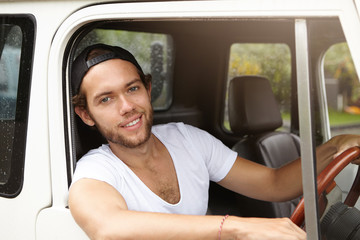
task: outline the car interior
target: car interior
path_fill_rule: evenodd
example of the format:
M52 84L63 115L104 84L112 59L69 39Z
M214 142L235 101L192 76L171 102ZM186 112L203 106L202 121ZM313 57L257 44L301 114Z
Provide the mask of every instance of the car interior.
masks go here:
M197 19L179 20L169 19L124 21L117 20L89 23L77 32L77 35L67 48L67 56L70 61L86 46L98 42L102 42L121 45L121 35L111 38L94 37L94 32L121 31L160 34L166 34L168 46L153 51L165 51L166 60L156 60L156 54L145 56L144 60L155 64L164 61L160 65L164 66L162 70L152 70L154 91L154 99L166 94L166 103L154 110L154 124L173 122L183 122L204 129L216 137L243 157L270 167L278 167L300 156L297 90L295 36L295 18L273 18L234 18L232 19ZM266 76L246 72L229 77L229 62L231 45L235 43L246 44L285 44L290 51L290 63L288 105L288 117L285 125L278 99L273 95L278 83ZM209 214L234 214L240 216L279 217L289 216L300 199L284 203L272 203L254 200L226 190L215 183L211 183L210 190ZM323 51L333 44L345 40L340 25L338 18L322 18L320 19L307 19L309 40L312 89L315 117L315 134L319 145L323 140L320 117L317 113L319 107L317 98L319 75L318 62ZM105 141L96 131L84 125L81 120L70 111L71 127L67 137L73 139L69 145L69 158L68 165L75 167L76 161L90 149L100 146ZM65 98L72 95L64 92ZM134 54L136 58L140 54ZM155 61L151 58L155 55Z

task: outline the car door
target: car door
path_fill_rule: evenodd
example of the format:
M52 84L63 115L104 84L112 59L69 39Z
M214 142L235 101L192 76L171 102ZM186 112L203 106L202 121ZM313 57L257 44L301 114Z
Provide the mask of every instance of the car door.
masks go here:
M210 41L206 34L197 37L196 31L190 31L201 25L207 29L227 31L226 25L236 26L237 21L242 26L252 23L264 23L270 20L287 20L293 24L293 44L291 45L293 61L296 94L299 99L297 108L300 118L294 120L294 124L298 121L302 145L304 186L306 223L309 239L319 239L316 189L314 167L314 147L316 143L314 136L312 109L313 100L318 97L312 90L314 85L320 78L315 75L313 70L316 65L312 65L311 42L312 32L308 29L322 17L333 19L341 25L352 51L357 50L356 42L360 39L359 31L353 31L350 26L359 25L358 15L352 8L352 1L347 1L345 5L334 2L330 5L325 1L321 1L315 5L309 1L302 1L295 5L290 4L286 1L276 1L276 4L262 1L247 2L243 5L238 1L183 1L181 2L138 2L103 4L86 7L74 13L63 22L54 36L50 52L48 72L49 116L50 121L62 119L63 128L54 129L50 139L66 140L65 149L55 141L50 141L52 177L52 206L40 212L37 224L38 236L42 239L48 239L53 236L86 238L84 234L75 224L67 207L67 195L77 158L77 142L69 88L69 70L79 44L85 37L92 30L98 27L107 30L141 31L148 32L155 30L161 34L174 33L174 45L178 47L187 43L185 37L194 40L192 44L205 45ZM210 98L205 102L196 102L197 98L195 94L191 94L186 98L179 99L180 95L190 91L194 93L196 88L190 89L190 86L205 86L200 84L202 73L195 68L185 71L182 67L190 67L184 62L189 61L197 64L202 61L201 54L196 54L196 48L183 48L185 52L177 51L174 69L174 82L170 84L169 91L174 91L170 100L165 102L165 106L156 113L160 121L185 120L199 126L205 126L226 141L229 135L220 125L224 118L211 110L221 108L222 102L216 102L213 106ZM220 64L209 65L219 70L214 76L226 76L226 64L228 55L226 47L216 51ZM217 86L222 86L217 78L213 81L209 73L207 89L212 90L220 96L224 94ZM231 46L227 39L219 38L220 47ZM322 133L326 133L326 121L321 121L320 128ZM183 35L182 41L176 43L176 35ZM185 75L190 72L197 77L193 79ZM353 59L359 67L359 55ZM206 113L199 112L197 108L202 108ZM61 175L67 171L67 179ZM239 36L246 39L250 36ZM329 136L324 135L323 141ZM340 11L330 11L338 8ZM263 39L256 39L259 43ZM174 26L179 27L174 31ZM191 58L185 56L196 56Z
M10 15L0 14L0 211L1 239L35 239L35 224L38 211L50 203L50 182L42 181L49 178L49 170L46 165L38 165L38 159L47 160L46 153L46 143L42 142L40 137L44 132L38 131L37 124L41 124L41 116L37 115L38 121L29 128L29 123L34 115L30 110L31 88L32 80L36 22L34 17L30 14L14 14ZM43 151L36 151L36 144L42 144ZM34 134L40 138L31 138ZM45 111L42 116L47 116Z

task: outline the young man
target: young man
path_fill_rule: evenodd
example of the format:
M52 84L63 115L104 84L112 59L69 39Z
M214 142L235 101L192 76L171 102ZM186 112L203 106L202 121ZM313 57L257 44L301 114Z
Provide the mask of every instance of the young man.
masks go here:
M300 159L278 169L271 169L241 158L215 138L203 131L181 123L174 123L158 126L152 126L153 113L150 96L151 88L150 77L145 75L134 57L127 51L121 48L104 45L94 45L85 49L74 62L72 73L72 89L76 95L74 99L75 111L85 124L96 127L109 143L89 152L78 162L69 195L69 207L74 218L91 239L209 239L274 239L279 240L306 239L306 234L288 219L271 219L212 216L205 216L207 205L209 180L215 181L227 188L247 196L268 201L282 201L292 199L302 194ZM317 149L318 168L319 172L332 160L334 154L349 147L360 145L358 136L347 135L334 138Z

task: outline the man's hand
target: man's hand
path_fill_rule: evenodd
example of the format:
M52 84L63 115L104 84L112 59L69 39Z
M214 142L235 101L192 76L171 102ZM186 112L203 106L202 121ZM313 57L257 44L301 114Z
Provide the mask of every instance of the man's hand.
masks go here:
M257 218L245 218L229 217L224 223L221 238L223 240L237 239L252 240L306 240L306 233L296 225L288 218L277 218L273 219Z
M343 152L349 148L356 146L360 146L360 137L359 135L345 134L344 135L340 135L336 136L329 140L327 144L331 144L335 146L336 148L336 153L334 154L334 158L335 158L341 154ZM360 165L360 159L357 159L352 162L353 163L359 165Z

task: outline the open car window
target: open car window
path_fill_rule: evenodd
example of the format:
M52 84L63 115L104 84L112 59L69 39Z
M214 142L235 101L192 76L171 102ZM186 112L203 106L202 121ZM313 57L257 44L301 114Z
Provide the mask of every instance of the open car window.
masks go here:
M325 80L327 103L329 116L330 130L332 136L345 133L356 134L360 134L360 85L358 76L354 66L353 61L346 42L343 42L332 45L324 54L324 62L323 67Z
M229 66L228 73L224 117L224 125L225 129L231 131L231 128L229 124L228 99L229 84L232 79L238 76L251 76L256 75L265 77L269 80L274 94L281 112L283 120L283 126L284 130L290 131L291 89L291 54L289 46L283 43L233 43L230 48Z

